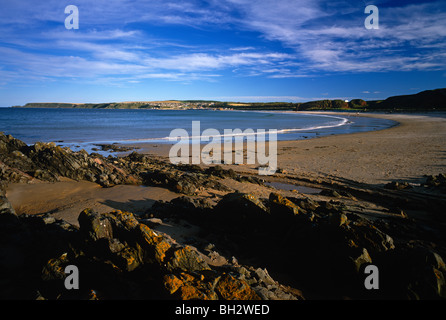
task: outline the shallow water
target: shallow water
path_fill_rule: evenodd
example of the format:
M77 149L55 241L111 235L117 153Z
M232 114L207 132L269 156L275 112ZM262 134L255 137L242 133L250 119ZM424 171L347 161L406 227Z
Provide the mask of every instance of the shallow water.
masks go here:
M44 108L40 109L26 108L0 108L0 130L17 138L28 144L32 144L38 141L49 142L55 142L59 145L69 147L76 151L82 148L90 152L94 144L105 143L133 143L138 142L171 143L168 139L173 129L184 129L192 137L192 121L200 121L199 133L211 128L216 130L224 139L228 138L224 129L239 129L243 131L250 128L254 130L254 134L259 133L258 129L264 129L267 134L271 130L278 130L277 140L290 140L307 139L321 136L383 129L395 125L394 121L364 117L355 117L342 114L336 115L324 115L271 112L241 111L185 110L133 110L111 109L60 109Z

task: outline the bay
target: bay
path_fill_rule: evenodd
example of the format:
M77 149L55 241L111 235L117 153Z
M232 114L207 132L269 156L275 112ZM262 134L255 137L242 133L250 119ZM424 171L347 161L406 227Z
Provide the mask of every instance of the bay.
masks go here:
M201 131L210 128L216 129L223 134L224 129L239 129L244 130L250 128L256 131L263 128L266 132L273 129L278 130L278 140L291 140L306 139L336 134L342 134L384 129L396 125L394 121L365 117L354 116L340 113L335 115L327 115L279 112L192 110L162 110L86 109L23 108L0 108L0 130L17 138L28 144L33 144L38 141L47 142L55 142L59 145L71 147L74 151L82 148L88 151L96 144L105 143L131 143L138 142L169 143L168 137L173 129L184 129L191 133L192 121L200 121Z

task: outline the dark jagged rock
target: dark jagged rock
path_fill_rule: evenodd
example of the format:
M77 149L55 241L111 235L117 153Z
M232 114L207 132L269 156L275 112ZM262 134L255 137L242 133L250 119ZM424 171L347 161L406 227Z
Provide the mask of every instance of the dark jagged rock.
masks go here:
M271 193L269 197L269 201L271 214L275 215L288 216L294 216L299 214L299 210L298 206L291 201L277 193Z
M264 184L265 180L257 177L248 175L250 176L237 175L234 179L237 181L241 182L245 182L262 185Z
M155 170L147 172L143 175L143 183L147 185L162 186L166 187L171 190L178 193L183 193L187 195L194 195L198 190L200 184L198 179L193 175L189 175L185 173L176 173L166 170Z
M312 210L304 209L300 207L294 202L289 199L278 194L273 192L269 197L269 209L271 213L273 221L280 224L285 224L289 222L293 223L297 221L301 222L304 221L313 221L316 217ZM305 201L300 203L305 207Z
M109 187L118 184L133 184L138 183L138 179L133 176L128 171L116 166L100 155L96 154L89 154L84 151L73 152L68 148L62 148L53 143L44 143L38 142L31 146L28 146L21 141L10 136L0 135L0 174L4 180L12 182L24 182L29 181L33 178L41 180L55 182L61 177L64 177L76 180L83 180L96 182L105 187Z
M444 274L438 261L436 270L426 274L422 280L418 280L413 274L404 273L389 266L401 248L401 244L396 242L389 234L379 229L375 223L349 211L345 211L346 207L339 201L313 201L309 199L289 199L273 192L268 199L260 199L248 194L232 193L227 195L212 209L205 214L208 219L201 219L203 229L207 230L213 241L220 250L231 252L248 259L262 260L276 272L284 273L295 279L294 285L320 297L330 298L346 296L354 298L375 298L374 292L364 289L364 270L367 265L374 264L387 273L380 292L383 297L402 298L410 294L409 283L420 281L430 283L429 288L442 287ZM428 296L420 291L426 290L424 286L414 290L418 293L411 296L422 298ZM443 290L431 291L431 297L442 298ZM405 264L409 266L414 262L406 260ZM437 275L438 282L433 281L433 275ZM400 280L396 283L392 282L392 277ZM441 257L436 253L432 257ZM431 258L436 261L443 260ZM283 264L285 258L287 263Z
M325 189L323 190L318 194L331 197L339 198L342 196L337 192L333 190Z
M236 278L222 270L210 268L194 248L177 245L140 222L130 213L118 211L102 214L86 209L79 216L80 229L70 228L62 228L59 220L45 223L41 217L20 217L16 230L3 230L2 238L17 239L0 248L2 253L15 252L14 272L8 267L13 267L12 262L1 261L3 287L0 291L1 297L16 298L63 299L125 299L139 298L222 299L260 299L258 295L245 280ZM80 271L81 290L68 290L63 286L67 275L64 269L69 265L75 265ZM263 274L266 282L276 282ZM19 282L23 284L19 287L13 286ZM40 238L39 244L32 240ZM27 263L29 259L33 259L31 264ZM263 285L263 290L269 290Z
M400 190L407 189L411 189L412 187L409 183L405 182L402 182L394 181L385 185L385 188L393 190Z
M51 268L43 268L49 260L62 255L69 247L70 242L75 243L75 228L61 221L51 221L44 216L40 217L28 216L10 216L6 221L4 213L0 217L0 268L1 280L0 299L34 299L39 291L47 293L46 288L51 291L53 287L53 283L51 280L45 288L39 286L43 279L53 279L58 277L55 272L56 264Z
M431 175L427 177L425 182L421 185L430 188L436 189L442 192L442 193L446 193L446 175L444 174L441 174L437 175Z
M168 271L179 271L198 272L207 270L211 270L204 260L194 251L190 247L186 246L174 251L170 260L167 264Z
M20 170L11 167L0 161L0 180L15 183L26 183L33 180L33 176L30 175Z
M141 149L138 147L131 147L121 146L117 144L97 144L101 149L102 151L121 152L125 152L136 149Z
M15 216L16 216L15 210L13 208L6 196L5 189L5 184L4 182L0 180L0 216L6 215Z
M269 214L269 209L265 206L261 200L252 194L235 192L236 193L230 193L224 196L219 202L216 207L217 210L224 211L228 217L233 214L243 217L248 215L252 215L255 217L264 216L265 214Z
M111 223L109 219L102 215L97 214L96 212L90 209L86 209L80 213L78 219L80 227L81 232L85 233L85 237L94 241L105 238L106 239L113 239L113 232Z
M381 283L392 283L394 286L388 286L384 294L384 298L394 299L433 300L446 299L446 281L445 283L446 270L444 262L440 255L427 245L417 241L411 241L402 244L394 250L390 251L386 258L377 261L382 269L387 271L382 274Z
M234 278L231 274L224 274L218 282L216 286L216 290L221 297L226 300L260 300L260 298L255 292L245 281Z
M198 222L203 219L206 219L208 214L210 213L213 206L206 198L195 198L188 196L179 196L181 197L175 198L168 202L160 201L156 201L143 217L148 218L157 217L163 219L167 218L186 219L191 222Z
M367 248L372 255L394 249L395 245L393 239L389 235L385 233L380 230L368 220L361 218L356 215L349 215L350 217L348 225L348 228L345 228L348 233L348 238L355 242L357 244Z
M225 195L217 204L213 213L212 214L210 222L214 221L219 228L231 233L235 232L238 233L251 232L256 229L264 227L270 213L269 208L267 208L261 200L252 194L235 192Z
M0 177L7 181L14 182L25 182L34 179L56 182L60 177L64 177L79 181L84 180L98 183L104 187L110 187L121 184L142 184L165 187L175 192L187 195L194 195L204 188L208 188L223 191L232 191L219 181L224 178L243 179L231 169L226 170L219 166L210 167L205 170L195 165L182 165L176 166L169 163L156 160L134 152L122 158L105 157L97 153L88 154L85 150L74 152L67 148L62 148L54 143L46 143L38 142L31 146L28 146L18 139L0 133ZM112 148L116 150L117 146L113 145L103 145L104 148ZM250 182L259 183L253 177Z
M217 300L218 297L215 291L215 282L219 280L219 278L197 277L195 274L181 273L178 275L172 274L168 274L163 277L164 285L167 291L172 295L180 299L185 300Z
M186 195L194 195L204 188L209 188L217 190L226 191L230 190L214 178L212 179L213 174L196 172L192 172L180 170L169 167L167 168L149 170L142 174L143 183L147 185L160 186L166 187L170 190L178 193L182 193ZM187 171L189 167L183 167Z
M27 146L24 142L14 138L10 135L6 135L2 132L0 132L0 154L6 155L10 154L15 151L19 151L23 148Z
M221 167L222 166L217 165L216 166L210 167L205 170L204 169L204 173L218 177L223 178L230 177L228 178L233 178L233 179L237 177L237 174L232 169L226 170Z

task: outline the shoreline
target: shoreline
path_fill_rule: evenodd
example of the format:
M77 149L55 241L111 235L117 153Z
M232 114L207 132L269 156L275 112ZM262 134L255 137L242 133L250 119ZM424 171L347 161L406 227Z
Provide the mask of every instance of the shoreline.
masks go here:
M174 144L169 141L169 133L167 132L164 136L148 138L141 137L133 138L105 138L97 140L97 137L89 137L88 140L83 139L75 140L69 137L62 137L60 136L52 140L49 138L37 138L40 140L34 141L27 141L27 145L31 145L37 142L54 142L63 147L69 147L74 151L81 150L78 148L86 148L89 152L96 151L91 149L98 145L109 144L131 145L134 144ZM318 115L331 117L348 122L348 120L344 116L358 117L360 114L353 112L321 112L303 111L261 110L220 110L204 109L204 111L243 113L259 113L282 114L286 113L306 115ZM296 129L293 126L277 129L280 140L288 141L296 138L287 138L286 135L299 135L299 133L308 133L309 135L316 134L327 135L334 134L326 131L333 131L337 134L338 129L344 127L345 123L338 124L318 125L312 127ZM380 126L386 127L388 124L377 124ZM373 130L373 124L367 124L372 128L369 130ZM5 133L14 135L15 133L7 132ZM194 109L187 109L190 111L194 111ZM260 125L258 129L263 129ZM128 111L124 109L116 109L121 110ZM174 110L168 109L171 111L176 111Z
M168 154L167 148L169 148L176 143L174 142L166 142L167 138L161 138L155 142L144 141L138 142L139 141L132 142L112 141L108 141L108 143L121 147L133 148L133 150L124 151L122 152L118 151L110 155L120 156L124 156L134 151L163 157L167 158ZM362 113L344 111L341 112L337 111L286 111L276 110L272 111L266 110L214 110L218 111L253 112L264 113L280 113L305 114L312 115L310 114L321 115L334 116L338 117L340 114L355 117L367 117L379 119L381 117ZM308 140L330 136L344 135L364 132L363 133L375 131L387 130L400 125L399 122L392 119L383 118L381 119L391 120L396 123L388 127L377 129L372 129L365 131L359 131L351 133L335 133L325 134L321 136L316 131L316 135L312 137L306 137L302 139L281 140L277 140L278 143L284 143L294 141ZM343 127L345 124L341 125L336 125L329 128ZM309 131L316 130L320 130L320 128L314 129L304 129ZM202 142L201 145L205 145L207 143ZM293 130L291 129L280 129L283 130ZM151 153L151 151L159 151L157 152ZM278 133L282 135L287 133ZM158 148L160 149L153 149Z
M438 174L446 170L446 160L436 151L446 144L446 118L432 116L428 114L364 114L349 113L345 115L377 118L395 121L395 125L388 128L363 132L343 133L298 140L283 140L277 141L278 155L278 168L294 175L331 177L335 176L360 182L376 184L384 184L394 180L413 180L418 182L426 175ZM136 152L167 159L172 144L152 143L137 143L133 144L118 144L119 146L138 147ZM221 164L224 168L255 173L256 165L249 165ZM337 112L314 111L310 113L317 114L337 115ZM115 156L123 156L131 152L118 153ZM309 113L307 112L290 111L294 113Z
M274 175L260 177L269 183L288 183L296 189L307 187L319 189L319 182L324 181L342 183L346 181L370 185L382 186L393 181L408 181L413 184L418 184L424 181L426 176L445 173L446 159L443 155L446 150L437 150L446 144L446 118L421 115L391 114L365 115L367 117L381 117L399 122L395 126L381 130L317 137L303 140L277 141L278 169ZM101 202L112 201L114 197L122 198L122 203L126 202L119 192L102 192L100 187L93 183L87 182L65 181L60 183L64 189L69 185L76 190L70 199L71 209L64 203L67 199L58 195L51 183L43 183L28 185L17 184L8 188L8 193L12 196L14 204L20 213L26 213L28 207L33 214L45 212L45 202L38 201L40 205L36 205L36 199L47 199L53 203L51 207L69 220L76 222L71 215L75 215L79 208L79 199L89 199L93 205L101 211L111 208ZM172 144L161 144L144 143L133 145L141 149L133 150L140 154L144 154L163 162L169 162L168 154ZM257 165L243 164L218 164L225 170L232 170L237 173L258 176ZM129 195L133 191L135 201L143 200L145 195L151 190L122 185L115 189L123 188L123 194ZM173 194L159 195L155 199L170 201ZM111 153L120 159L134 151ZM78 189L82 182L89 192L83 192ZM238 186L232 182L231 187L238 187L242 192L246 185ZM254 187L253 192L259 192L265 197L266 193ZM209 168L217 164L208 165L200 164L200 168ZM286 194L293 195L291 186ZM26 198L19 196L25 193L30 195ZM133 210L131 205L128 210Z
M383 114L379 116L399 122L395 126L380 130L319 137L303 140L279 141L277 145L278 157L278 169L274 175L260 177L267 183L275 184L280 191L289 196L296 194L292 190L312 189L322 191L321 183L358 183L368 185L382 186L393 181L408 181L413 184L418 184L424 181L426 175L436 175L444 172L446 167L446 159L441 153L434 157L432 151L435 146L446 146L446 119L424 116ZM133 211L142 212L141 205L135 207L135 203L150 205L156 200L171 201L175 194L168 191L163 193L156 188L121 185L105 190L93 182L80 182L64 179L60 182L45 182L34 184L12 184L7 190L14 206L19 213L43 213L47 209L58 212L58 216L76 224L77 215L85 204L103 212L111 209L110 204L121 202L118 207ZM140 154L144 154L163 162L169 162L168 154L172 144L136 144L141 149L133 150ZM258 177L257 165L219 164L223 169ZM271 190L257 187L248 187L244 184L232 182L227 185L242 192L251 192L266 197ZM134 151L113 153L115 157L122 158ZM436 138L431 140L420 134L423 132ZM200 168L209 168L217 164L208 165L200 164ZM59 194L57 184L65 192ZM40 199L47 199L49 207ZM149 197L151 201L147 202L147 195L154 193ZM424 132L427 126L431 130ZM439 130L439 125L444 131Z

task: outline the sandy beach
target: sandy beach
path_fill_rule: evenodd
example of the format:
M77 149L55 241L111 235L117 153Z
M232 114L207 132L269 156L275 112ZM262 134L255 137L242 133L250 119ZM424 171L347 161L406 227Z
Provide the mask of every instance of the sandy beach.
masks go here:
M446 163L446 119L427 115L379 114L381 115L361 115L366 116L383 118L397 121L400 125L385 130L326 137L308 140L284 142L279 144L279 167L292 171L295 170L296 174L307 174L340 177L370 184L384 184L392 180L400 180L418 182L426 175L437 174L444 171Z
M372 185L381 185L397 180L419 183L428 175L436 175L445 171L446 163L446 118L423 115L389 114L361 114L361 116L383 118L397 121L399 125L385 130L331 136L297 141L278 141L278 173L272 176L262 176L266 181L279 182L289 182L291 178L298 178L300 186L317 187L317 182L323 180L341 180L345 179ZM54 183L42 182L35 184L10 184L7 195L17 212L30 214L53 212L55 216L76 225L78 214L86 207L94 208L100 212L105 212L110 209L126 210L131 212L142 213L158 200L168 201L180 195L161 188L119 185L105 190L93 182L79 182L66 180ZM145 153L169 161L168 156L171 145L155 144L137 144L139 153ZM260 186L227 181L228 186L241 192L251 192L260 196L267 197L271 190ZM257 170L255 165L233 165L225 164L224 168L256 175ZM282 190L288 194L296 187ZM204 192L201 197L214 197ZM333 113L319 112L326 115Z
M283 169L289 174L318 177L340 177L370 184L384 184L393 180L409 180L417 183L426 175L437 174L443 172L446 164L446 118L429 115L391 114L341 113L345 115L380 118L396 121L400 125L384 130L339 135L294 141L278 141L278 168ZM149 144L145 143L132 145L140 148L138 152L154 155L167 159L171 145L161 144ZM256 172L255 166L245 165L224 165L235 170ZM304 112L306 113L340 115L335 112Z

